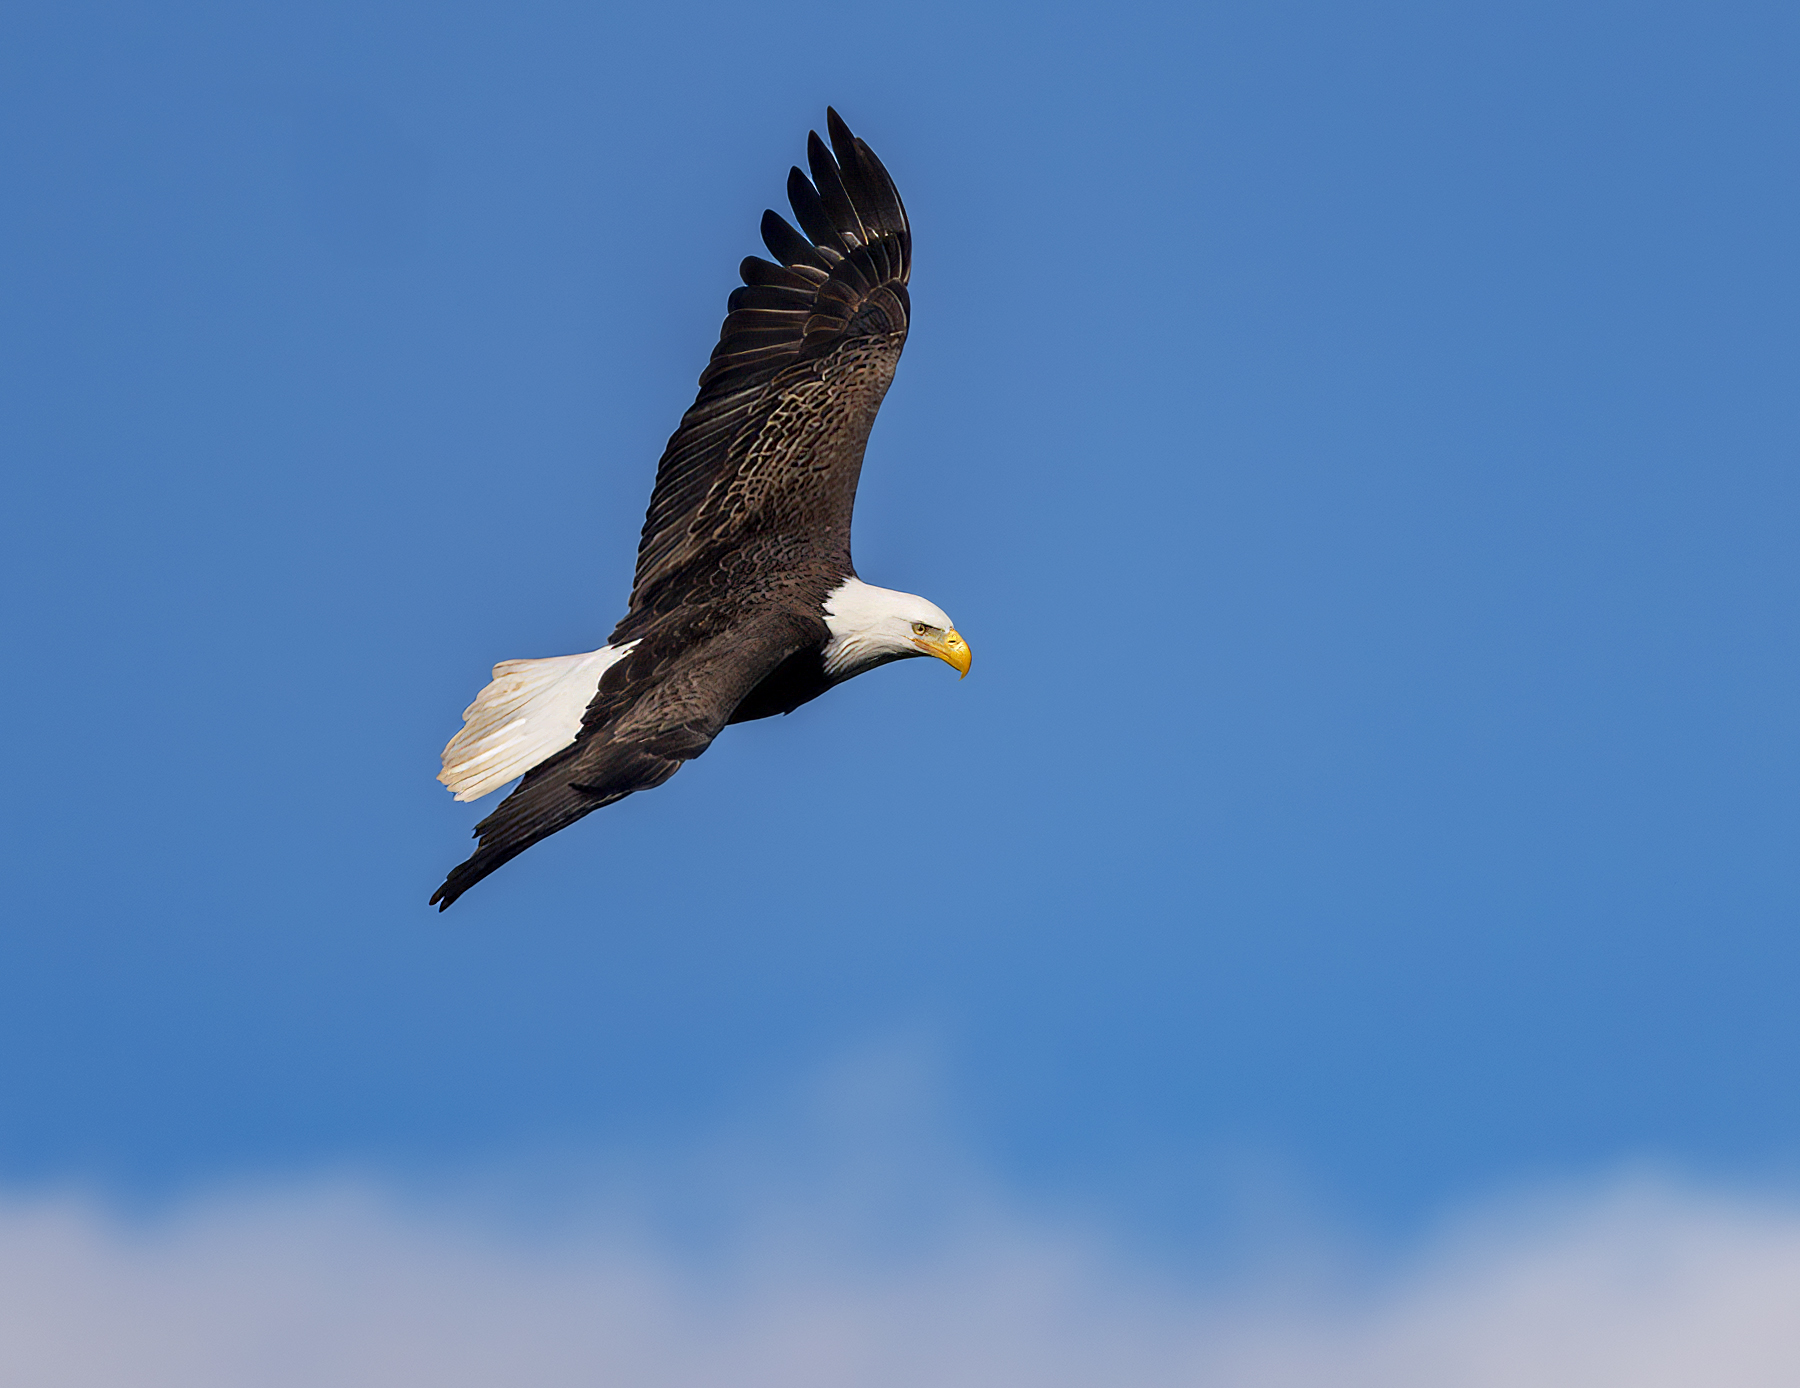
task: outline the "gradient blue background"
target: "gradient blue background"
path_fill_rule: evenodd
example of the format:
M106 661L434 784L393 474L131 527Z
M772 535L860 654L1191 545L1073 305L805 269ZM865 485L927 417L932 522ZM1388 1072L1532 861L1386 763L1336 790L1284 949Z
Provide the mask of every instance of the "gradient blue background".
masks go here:
M130 1196L351 1162L406 1175L548 1150L658 1150L862 1047L910 1037L937 1054L955 1125L1003 1181L1167 1233L1205 1220L1219 1171L1277 1168L1366 1226L1399 1229L1472 1192L1647 1156L1718 1174L1791 1170L1800 1148L1796 380L1800 13L1787 5L1225 3L1161 7L406 5L12 7L0 21L0 405L6 476L6 922L0 942L0 1179L92 1181ZM434 779L437 752L494 660L592 648L619 616L654 462L710 350L734 269L832 101L900 180L916 229L915 332L868 454L855 545L863 576L938 600L975 647L967 682L926 661L881 671L788 718L735 729L674 781L538 846L441 918L424 904L484 807L455 806Z

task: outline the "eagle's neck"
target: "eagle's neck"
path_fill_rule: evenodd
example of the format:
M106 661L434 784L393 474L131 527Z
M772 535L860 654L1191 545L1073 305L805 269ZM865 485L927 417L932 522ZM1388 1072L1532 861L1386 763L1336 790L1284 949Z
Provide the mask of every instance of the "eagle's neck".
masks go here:
M906 630L906 615L926 601L917 596L870 585L852 575L828 594L823 603L824 618L831 635L821 652L827 678L837 683L891 661L920 654L899 635Z

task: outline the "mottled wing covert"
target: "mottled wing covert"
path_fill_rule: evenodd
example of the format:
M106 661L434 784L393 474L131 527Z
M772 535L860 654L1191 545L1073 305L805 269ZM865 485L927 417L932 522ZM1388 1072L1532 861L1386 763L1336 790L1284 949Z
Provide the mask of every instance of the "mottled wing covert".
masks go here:
M807 143L811 180L796 167L787 190L799 230L770 210L762 222L762 236L775 261L748 257L697 398L668 444L659 466L641 539L627 628L681 596L680 575L759 534L801 535L817 557L848 559L851 512L866 439L903 347L909 319L910 232L898 191L877 157L829 110L830 149L814 132Z

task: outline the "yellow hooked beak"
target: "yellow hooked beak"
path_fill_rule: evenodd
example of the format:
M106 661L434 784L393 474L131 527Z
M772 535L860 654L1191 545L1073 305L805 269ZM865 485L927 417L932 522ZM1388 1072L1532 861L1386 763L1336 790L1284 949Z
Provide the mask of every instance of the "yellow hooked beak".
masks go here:
M913 638L913 644L924 653L938 657L959 671L959 677L966 677L972 661L972 653L969 646L959 633L951 628L941 639Z

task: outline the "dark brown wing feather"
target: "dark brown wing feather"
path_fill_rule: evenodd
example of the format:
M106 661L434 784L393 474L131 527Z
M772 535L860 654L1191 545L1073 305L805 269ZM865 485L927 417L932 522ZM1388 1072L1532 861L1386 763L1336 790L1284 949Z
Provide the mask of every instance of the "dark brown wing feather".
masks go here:
M466 890L528 848L597 809L664 783L687 761L703 753L747 694L790 655L821 642L824 623L785 610L764 608L740 622L707 621L703 627L668 623L606 672L575 744L528 772L511 794L475 828L479 846L470 858L451 871L430 902L445 910Z
M618 636L641 629L644 616L681 601L683 580L715 569L722 550L743 550L772 566L799 558L838 561L848 572L851 511L868 433L903 346L909 322L910 232L898 191L877 157L829 110L830 149L813 133L807 146L811 180L796 167L787 186L799 231L771 210L763 217L762 236L775 262L748 257L698 394L661 458L640 544L630 612ZM779 546L757 544L779 535Z

